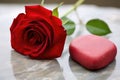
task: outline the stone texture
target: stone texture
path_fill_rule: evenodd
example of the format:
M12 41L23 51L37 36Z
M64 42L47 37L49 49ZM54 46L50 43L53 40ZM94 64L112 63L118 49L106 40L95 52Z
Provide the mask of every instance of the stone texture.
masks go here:
M29 58L18 53L14 51L12 51L11 63L13 66L13 68L14 74L17 80L64 80L63 77L62 73L60 69L59 65L56 60L35 60L29 59Z

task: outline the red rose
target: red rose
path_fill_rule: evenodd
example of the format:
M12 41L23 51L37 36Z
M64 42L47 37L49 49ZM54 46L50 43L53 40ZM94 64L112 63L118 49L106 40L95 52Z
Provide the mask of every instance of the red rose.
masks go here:
M17 16L17 18L15 18L10 28L11 34L11 44L12 48L16 50L18 52L24 55L28 56L32 58L39 59L51 59L56 58L60 56L63 50L64 45L66 36L66 32L62 25L62 23L60 19L52 15L52 11L49 10L39 5L36 5L32 6L25 6L25 8L26 14L22 13Z

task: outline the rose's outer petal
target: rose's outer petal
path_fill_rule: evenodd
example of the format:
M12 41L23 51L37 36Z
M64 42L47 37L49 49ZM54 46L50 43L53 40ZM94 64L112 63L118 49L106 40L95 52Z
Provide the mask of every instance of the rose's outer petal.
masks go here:
M11 33L13 30L14 28L15 30L15 28L20 21L25 18L25 14L23 13L20 14L14 19L12 24L10 28Z
M24 53L24 52L23 48L22 48L24 44L22 38L23 38L22 33L22 31L20 31L20 28L22 28L23 24L20 23L25 19L25 14L22 13L18 15L14 20L10 28L11 34L11 44L12 48L16 50L18 52L22 54ZM25 24L24 26L26 26Z
M25 11L27 16L31 17L32 16L41 16L39 15L46 17L50 17L52 14L53 13L49 10L39 5L36 5L32 6L25 6Z
M56 58L61 56L64 46L66 37L66 32L62 25L62 24L61 20L53 16L51 16L51 22L53 26L54 35L53 44L54 45L52 45L47 49L46 50L43 54L41 54L38 56L37 56L33 54L30 55L31 58L42 59L51 59Z

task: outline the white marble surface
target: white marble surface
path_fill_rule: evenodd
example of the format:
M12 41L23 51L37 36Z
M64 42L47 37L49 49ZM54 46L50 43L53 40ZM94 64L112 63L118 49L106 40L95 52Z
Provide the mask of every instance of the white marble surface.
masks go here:
M112 29L112 34L110 34L107 38L115 43L118 49L117 55L115 61L105 68L97 71L89 71L82 67L78 64L71 60L70 56L69 58L69 53L68 49L70 41L74 38L81 35L89 34L86 30L84 25L80 25L76 15L74 12L69 15L68 17L75 21L77 25L76 28L75 32L72 36L68 37L67 38L64 50L62 55L60 58L52 60L33 60L29 59L24 56L19 54L12 49L10 45L10 33L9 29L12 22L13 18L15 18L19 13L24 12L24 5L16 4L0 4L0 80L120 80L120 10L119 8L105 7L100 7L89 5L83 5L79 7L77 11L79 15L84 24L85 22L92 18L99 18L104 20L109 24L111 31ZM70 5L65 5L60 8L60 10L59 10L61 15L72 6ZM56 6L54 5L46 5L47 8L52 9Z

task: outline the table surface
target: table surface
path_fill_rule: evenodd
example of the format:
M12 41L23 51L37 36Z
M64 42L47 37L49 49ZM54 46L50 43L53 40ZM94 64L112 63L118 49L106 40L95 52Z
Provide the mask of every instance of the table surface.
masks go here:
M15 17L20 13L24 12L24 4L0 4L0 50L0 80L120 80L120 8L106 7L100 7L92 5L83 5L78 8L77 13L78 11L78 16L76 16L76 13L75 12L71 13L68 17L72 19L77 25L76 24L76 29L73 35L67 37L65 46L61 57L53 60L33 60L29 59L24 56L19 54L12 49L10 43L10 33L9 29L12 22ZM116 58L112 63L105 68L102 69L97 71L91 71L87 70L80 65L75 62L70 58L68 49L70 41L76 37L81 35L85 35L90 34L86 29L85 26L80 24L78 18L76 18L79 16L83 23L85 23L90 19L94 18L98 18L102 19L107 22L112 32L110 35L104 36L106 38L112 41L116 44L118 50ZM60 15L65 14L63 13L71 7L71 5L65 5L60 8ZM52 9L56 6L54 5L46 5L47 8Z

